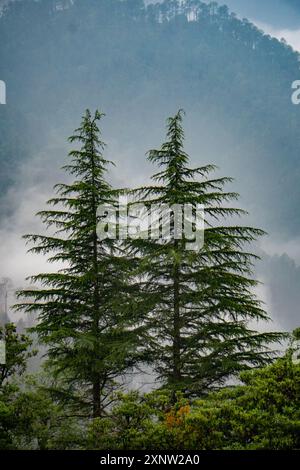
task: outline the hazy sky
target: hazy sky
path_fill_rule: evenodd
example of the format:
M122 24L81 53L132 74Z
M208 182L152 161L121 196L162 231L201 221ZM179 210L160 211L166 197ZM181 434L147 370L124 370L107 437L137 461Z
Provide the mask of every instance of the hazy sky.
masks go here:
M222 3L226 4L241 17L253 18L267 24L270 24L279 29L291 28L292 29L300 27L300 3L298 8L295 6L295 2L288 0L225 0L217 3Z

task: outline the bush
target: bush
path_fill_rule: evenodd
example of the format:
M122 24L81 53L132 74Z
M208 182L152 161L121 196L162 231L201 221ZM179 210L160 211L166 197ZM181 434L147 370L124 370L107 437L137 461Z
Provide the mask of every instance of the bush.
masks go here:
M225 389L208 395L207 397L190 402L179 393L174 405L168 392L158 391L145 395L134 393L119 396L119 400L110 417L94 420L89 428L88 439L88 447L94 449L120 449L195 450L240 449L244 450L259 449L300 449L300 364L293 363L290 351L285 357L262 369L245 372L241 375L242 385Z

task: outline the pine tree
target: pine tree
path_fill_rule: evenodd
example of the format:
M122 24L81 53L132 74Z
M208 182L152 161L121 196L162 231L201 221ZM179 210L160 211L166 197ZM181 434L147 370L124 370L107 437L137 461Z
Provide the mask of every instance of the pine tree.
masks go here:
M97 211L99 205L114 204L117 195L105 178L109 162L103 156L104 145L97 123L104 115L97 111L94 116L87 110L80 127L69 140L80 144L80 149L70 151L71 162L63 167L75 180L70 184L59 184L55 186L56 196L48 201L50 208L38 214L49 229L55 229L52 235L26 235L25 239L31 244L30 252L49 255L49 262L63 262L63 267L59 272L39 274L30 278L33 284L37 284L39 288L26 289L19 293L19 298L25 299L16 308L21 311L38 313L38 324L32 329L37 333L40 340L47 345L49 363L57 376L65 383L67 396L77 393L92 412L93 416L100 416L109 402L112 391L119 376L134 364L134 358L136 331L129 308L130 290L134 287L128 283L129 260L120 252L115 240L106 239L100 240L97 236L97 224L102 220Z
M153 185L136 189L132 193L149 208L157 203L165 207L201 204L205 207L205 217L204 246L199 250L187 250L185 235L180 239L176 236L176 226L182 222L172 213L162 210L159 223L161 230L165 231L169 219L172 237L157 239L137 239L130 242L136 256L140 256L141 294L140 308L144 313L148 331L148 357L153 361L155 369L160 379L171 388L184 390L189 393L199 393L222 384L231 376L249 367L263 365L273 357L269 345L280 340L282 336L276 333L259 333L249 327L249 322L270 320L263 308L261 302L254 296L253 289L258 283L252 278L252 266L257 257L245 248L265 232L259 229L231 224L228 219L246 214L243 210L231 206L230 203L238 198L237 193L225 191L223 187L233 179L225 177L212 179L208 176L216 168L212 165L192 169L188 166L189 158L184 149L184 132L182 126L183 111L179 111L176 116L168 119L167 140L159 150L151 150L147 158L161 169L152 177Z

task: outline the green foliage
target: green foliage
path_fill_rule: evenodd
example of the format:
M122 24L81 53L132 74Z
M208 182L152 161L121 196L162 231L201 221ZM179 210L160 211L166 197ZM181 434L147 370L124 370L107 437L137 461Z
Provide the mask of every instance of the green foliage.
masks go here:
M36 351L28 349L32 346L32 340L27 334L18 334L16 331L16 326L12 323L8 323L3 327L0 326L0 340L5 341L6 355L6 360L5 364L0 364L0 388L4 386L11 377L16 374L21 375L25 372L28 359L36 354Z
M0 340L5 341L6 355L6 363L0 365L0 449L9 449L18 446L17 441L22 437L30 440L30 433L31 413L32 405L37 406L37 401L33 401L29 400L29 407L27 406L26 401L27 394L22 391L20 387L16 382L16 379L22 380L26 370L27 360L36 353L31 347L33 342L28 335L16 333L16 326L12 323L7 323L4 327L0 328Z
M74 449L79 448L84 440L84 421L80 420L80 416L76 415L68 415L65 408L53 398L53 397L48 391L43 382L36 379L24 377L22 381L14 382L6 385L0 389L0 449L35 449L40 450L63 449Z
M0 365L0 449L58 449L75 448L82 444L84 424L77 415L68 416L64 407L54 399L49 390L49 380L47 376L35 377L27 377L25 373L28 359L35 355L36 351L32 349L32 339L26 334L20 334L16 332L16 326L12 323L7 323L0 331L0 339L5 339L6 351L6 364Z
M4 327L0 327L0 340L5 341L6 355L6 364L0 364L0 449L8 449L13 446L12 433L18 426L18 422L15 420L14 405L16 397L17 387L8 383L15 373L22 375L26 366L27 348L31 343L30 339L23 334L21 338L16 332L16 328L14 324L10 323Z
M127 245L108 238L100 240L97 235L97 227L103 216L97 210L100 205L115 204L118 193L105 180L108 162L103 156L104 144L97 123L103 115L97 111L94 118L88 110L70 142L79 142L81 148L70 151L71 163L63 167L75 181L55 186L57 195L47 203L52 207L39 213L47 228L55 231L49 235L25 235L32 245L31 252L50 256L49 262L61 262L63 266L57 273L42 273L30 278L39 287L26 289L17 294L24 300L15 307L21 311L38 313L38 324L32 329L47 347L48 370L55 380L34 401L45 401L45 411L54 406L45 416L39 415L34 407L29 406L31 392L19 397L16 402L23 400L31 418L32 432L40 436L40 448L48 448L56 438L49 415L59 415L63 403L67 414L72 408L77 418L81 414L98 418L91 426L89 440L91 447L110 447L112 433L120 437L115 444L119 448L131 448L133 442L140 448L148 444L144 437L149 434L158 445L182 446L188 432L183 426L190 414L189 404L181 401L164 418L163 409L167 402L161 395L159 404L150 396L140 402L135 393L125 397L114 411L113 423L107 413L116 398L115 392L121 375L140 362L146 361L153 365L168 392L164 392L173 403L179 390L188 396L201 396L209 390L224 384L229 377L253 366L262 366L273 358L267 344L281 340L282 335L275 333L258 333L248 328L248 321L269 319L251 290L257 283L252 278L252 265L256 257L243 248L264 233L252 227L229 224L227 218L245 213L229 203L238 195L223 189L231 178L209 178L213 165L190 169L188 156L183 149L182 110L168 120L167 140L160 149L149 151L149 160L159 166L159 172L153 176L154 185L132 191L138 201L148 206L157 202L166 207L200 204L205 206L205 246L191 251L187 249L185 234L181 240L175 237L178 222L173 212L171 219L171 237L160 240L146 239L132 239ZM154 416L167 420L162 429L158 428ZM168 224L163 214L162 229ZM176 431L177 423L181 429L179 435ZM42 426L37 425L36 414Z
M101 240L97 238L97 225L102 219L97 210L100 205L113 204L117 194L105 180L108 162L103 156L104 145L97 123L103 115L97 111L93 117L88 110L82 120L81 126L69 140L80 144L80 148L70 152L71 162L64 168L75 180L69 184L60 184L55 186L57 195L47 203L53 208L38 213L46 227L55 230L54 234L24 236L33 245L29 252L50 255L49 262L62 262L63 268L57 273L42 273L30 279L40 288L23 290L18 296L24 300L16 308L21 311L38 313L38 322L34 330L47 346L47 353L53 372L65 382L65 393L69 397L77 391L81 406L90 404L95 416L99 416L110 402L110 396L118 378L124 371L134 365L135 343L137 332L136 320L130 312L130 293L135 289L134 284L129 285L129 272L130 260L123 256L114 241L109 239Z
M113 411L110 419L94 421L90 426L88 448L105 449L138 449L149 450L154 448L158 450L225 450L232 449L247 450L262 449L269 450L298 449L300 444L300 366L293 363L288 355L263 369L244 372L241 376L243 385L225 389L219 392L209 394L206 398L189 402L178 394L176 404L171 404L171 397L158 392L143 396L136 394L120 397L120 403Z
M217 447L228 449L299 449L300 423L300 367L292 362L288 356L263 369L256 371L249 371L242 374L241 379L245 385L232 390L225 390L211 397L207 402L198 402L196 408L196 423L198 419L197 414L199 412L200 424L203 415L211 415L213 424L212 431L220 433L220 437ZM212 448L210 443L206 448Z
M150 445L154 448L161 448L162 443L161 439L164 433L160 425L160 421L162 421L164 416L164 408L170 405L170 397L167 393L157 392L142 396L136 392L132 392L128 394L119 395L118 402L112 410L111 415L104 419L93 420L89 426L88 433L87 448L92 449L127 449L145 449Z
M165 385L176 390L183 390L188 394L198 395L209 389L224 384L227 378L245 369L266 364L273 357L269 345L281 340L283 335L275 333L259 333L249 328L249 322L264 321L270 319L253 293L253 289L257 284L252 275L253 262L258 258L247 247L265 232L252 227L239 225L231 219L246 214L243 210L235 207L236 193L223 189L232 178L213 178L209 175L216 168L212 165L190 168L189 158L184 149L184 133L182 125L183 112L179 111L175 116L168 119L167 128L167 140L159 150L151 150L148 155L150 161L158 166L159 172L152 177L153 185L136 189L133 193L138 201L149 207L159 204L167 209L161 215L161 231L167 233L170 224L170 236L159 239L140 239L131 241L131 248L139 259L138 272L141 277L141 287L139 307L143 312L148 331L145 356L152 360L159 377ZM170 207L194 207L198 204L205 209L204 246L188 249L185 234L179 240L175 232L182 229L182 219L187 216L168 212Z
M300 340L300 328L298 328L294 330L292 335L295 340L298 341Z
M268 318L252 292L256 282L250 277L253 257L243 246L262 234L262 230L218 223L224 217L241 214L240 210L229 205L237 194L223 191L230 178L209 179L213 166L191 169L183 147L182 112L169 120L167 140L159 150L152 150L148 158L161 169L154 179L155 186L137 192L148 204L152 199L167 203L204 203L208 208L207 236L204 248L200 254L187 253L180 242L162 244L143 242L131 243L137 258L131 258L109 239L100 244L96 238L97 206L102 203L114 203L117 194L106 181L107 162L103 156L104 145L96 123L103 115L87 113L71 141L79 142L82 147L71 152L71 163L64 168L76 181L56 186L57 194L49 203L52 209L39 213L47 227L57 231L51 236L29 235L33 252L50 255L50 261L60 261L65 267L58 273L43 273L31 279L40 287L21 292L24 301L18 309L39 314L39 323L35 330L46 345L49 357L48 370L55 376L43 383L23 379L31 341L26 335L17 335L14 326L9 325L0 334L7 344L7 364L0 367L0 448L60 449L86 447L96 449L299 449L299 366L293 359L300 331L295 331L288 355L269 367L242 373L243 385L203 396L208 389L224 384L229 376L245 368L264 365L271 357L265 345L281 338L276 334L260 334L247 328L248 321ZM149 133L149 124L157 118L158 107L153 106L153 98L164 107L178 98L196 110L195 129L199 126L199 109L204 109L210 136L219 127L220 149L230 133L239 141L239 146L232 146L233 161L255 183L250 189L265 191L271 168L282 167L282 153L288 140L291 161L296 161L299 149L298 128L292 125L289 84L298 72L298 56L288 46L264 35L246 20L240 21L225 8L195 0L184 2L168 1L145 8L140 0L91 2L88 9L85 0L65 1L60 9L55 0L33 1L13 2L0 18L0 38L7 46L0 59L15 103L1 108L0 155L3 161L0 185L4 190L13 182L16 164L41 145L49 135L49 122L55 122L53 134L70 124L69 116L75 116L84 101L103 95L118 114L120 129L128 119L128 104L147 111L143 124ZM143 359L147 358L167 385L164 390L143 396L136 393L116 396L112 393L121 374L134 366L140 355L141 338L144 344ZM132 136L122 136L122 151L142 129L136 119ZM298 206L298 193L288 192L288 206L293 213ZM130 277L133 272L142 279L141 291ZM297 170L289 178L289 187L297 187ZM95 416L85 438L86 416ZM273 208L277 197L272 190L269 199ZM170 77L176 77L176 90L170 86ZM189 402L185 394L202 397ZM118 399L118 403L111 411L111 401ZM269 117L269 127L264 126L266 113ZM189 22L186 17L192 13L195 21ZM261 168L258 176L256 154ZM22 383L16 383L16 375L20 375ZM228 103L234 112L228 116ZM281 107L280 116L272 111ZM86 86L87 69L91 72ZM283 210L284 218L292 213Z

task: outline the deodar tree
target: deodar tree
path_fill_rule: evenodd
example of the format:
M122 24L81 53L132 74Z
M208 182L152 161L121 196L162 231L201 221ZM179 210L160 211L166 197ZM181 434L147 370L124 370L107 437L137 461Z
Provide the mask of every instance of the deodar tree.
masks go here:
M261 333L251 329L248 322L267 321L269 317L252 291L257 283L252 276L252 266L257 257L247 250L247 246L264 233L261 229L229 223L239 216L244 215L244 211L231 205L239 195L224 190L224 186L231 182L231 178L209 178L210 174L216 167L209 165L193 169L189 167L189 158L184 149L184 134L182 126L183 111L179 111L176 115L168 120L167 141L157 150L150 150L148 159L159 167L159 172L152 177L153 185L140 188L133 191L136 198L148 207L159 204L165 207L201 204L205 207L204 247L197 250L186 250L186 238L178 239L174 236L177 222L171 214L171 237L158 239L139 239L131 241L133 251L140 257L141 297L140 307L143 311L148 330L147 349L156 372L165 385L175 390L183 390L191 394L198 394L222 384L231 376L253 366L262 366L273 356L269 347L270 343L279 341L282 335L275 333ZM162 216L160 230L165 231L166 218Z
M74 180L71 184L56 184L56 196L48 202L50 208L39 213L47 228L54 229L54 233L43 235L25 235L26 240L31 244L30 252L47 255L50 262L60 262L64 265L58 272L35 275L30 280L37 286L21 291L18 296L22 299L17 308L21 311L38 313L38 322L34 329L41 341L46 344L49 364L63 386L67 397L80 397L80 407L87 407L87 413L95 416L101 416L110 399L116 381L122 373L133 365L134 359L136 333L129 307L130 289L129 280L129 261L120 251L115 240L105 239L100 241L97 236L97 225L101 219L97 212L98 205L115 203L116 193L105 178L109 162L103 156L104 145L97 123L103 115L97 111L93 117L87 110L80 127L69 140L79 144L80 148L70 152L71 163L63 167Z

